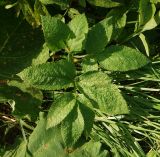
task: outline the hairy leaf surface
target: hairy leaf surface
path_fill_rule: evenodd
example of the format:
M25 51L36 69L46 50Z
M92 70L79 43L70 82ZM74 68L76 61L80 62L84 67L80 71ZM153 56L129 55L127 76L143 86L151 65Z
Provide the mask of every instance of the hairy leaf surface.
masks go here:
M57 51L61 49L64 49L66 47L66 43L69 39L74 37L74 34L67 25L57 18L55 17L46 16L42 16L42 26L44 34L45 40L49 48L53 51Z
M74 97L71 93L66 93L68 94L64 94L57 99L56 102L53 103L49 111L47 118L47 129L55 126L65 119L67 115L71 112L74 107L76 103L76 99Z
M26 83L31 85L40 89L49 90L55 90L67 88L73 86L73 82L75 75L75 68L73 64L72 63L65 60L61 60L57 62L55 62L42 64L34 66L29 67L20 73L18 74Z
M82 14L75 16L76 17L72 20L71 21L68 25L71 30L72 30L75 35L75 38L71 39L67 42L68 44L69 51L82 51L84 49L85 39L86 35L88 31L88 25L87 20L85 14Z
M80 137L84 129L84 121L83 116L81 110L80 110L78 105L77 104L73 111L66 117L66 118L63 122L61 126L61 131L62 137L66 145L67 146L71 146L75 144Z
M95 59L90 57L90 56L86 57L85 57L82 62L82 71L85 73L89 71L97 71L98 69L98 64Z
M84 74L79 77L79 81L77 84L79 91L84 94L87 99L92 103L93 107L101 110L101 111L110 115L123 114L128 113L128 109L127 104L121 93L117 87L116 85L112 84L110 78L105 74L101 72L89 72L85 74Z
M115 40L120 34L124 27L126 23L126 15L123 9L114 9L116 10L112 10L108 13L106 18L98 23L92 27L88 34L86 42L86 51L91 54L95 54L100 52L104 50L105 46L112 40Z
M107 70L114 71L126 71L138 69L144 66L149 63L149 59L139 51L135 49L124 46L109 46L111 47L107 47L102 53L97 56L97 58L101 67Z

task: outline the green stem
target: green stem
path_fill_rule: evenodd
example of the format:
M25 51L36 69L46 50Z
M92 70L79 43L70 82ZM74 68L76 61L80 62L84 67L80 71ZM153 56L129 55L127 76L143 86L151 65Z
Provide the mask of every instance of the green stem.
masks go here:
M23 126L23 121L20 119L19 123L20 121L20 125L23 137L25 142L27 143L27 139L25 133Z
M127 86L123 86L119 85L118 88L122 89L135 90L147 91L154 92L160 92L160 89L149 88L135 87Z

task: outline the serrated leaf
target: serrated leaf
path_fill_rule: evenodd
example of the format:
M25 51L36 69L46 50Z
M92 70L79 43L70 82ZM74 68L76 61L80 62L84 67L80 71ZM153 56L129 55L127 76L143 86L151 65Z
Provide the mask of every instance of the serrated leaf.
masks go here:
M112 32L111 39L109 40L113 41L111 40L116 40L122 32L126 24L127 17L126 14L126 10L123 8L117 8L112 10L107 14L107 18L110 19L108 22L111 26L112 24L113 29L112 27Z
M12 113L14 115L19 118L23 118L27 116L32 119L35 120L36 120L37 117L40 110L39 107L41 105L42 101L42 97L36 96L37 92L36 90L26 89L20 90L19 88L12 86L1 86L0 89L0 102L8 102L13 106L11 106L13 110ZM33 90L34 92L34 97L33 94ZM38 94L39 96L39 93Z
M68 40L67 45L68 43L68 47L70 52L75 51L82 51L84 47L85 39L86 35L88 31L88 24L85 14L81 14L76 16L75 17L75 18L71 20L71 21L68 25L71 30L72 30L75 35L75 38Z
M87 53L94 54L92 53L97 53L102 51L109 41L109 39L107 37L104 25L101 23L99 23L97 24L91 28L91 29L88 34L86 42L86 46L85 46ZM103 22L105 22L104 20Z
M95 116L95 114L92 109L86 106L86 104L81 104L83 103L77 102L79 103L79 107L81 112L83 116L84 122L84 132L87 137L89 136L92 129Z
M32 60L37 57L40 53L44 42L43 39L42 33L39 29L35 29L33 30L31 26L27 23L23 21L15 16L13 10L7 10L7 11L1 8L0 9L0 13L1 11L0 18L0 27L1 25L0 34L0 79L6 79L11 78L16 76L14 75L18 73L21 71L32 64Z
M68 146L73 146L77 141L80 137L84 129L84 121L83 116L80 109L79 108L77 104L75 107L66 118L61 125L61 131L62 137L67 147Z
M124 27L126 23L126 15L124 10L122 9L116 9L112 10L108 13L106 18L98 23L92 27L88 34L86 42L86 49L87 53L94 54L98 53L104 50L104 49L109 42L116 39L120 34Z
M25 70L18 74L24 82L33 86L40 89L47 90L55 90L67 88L73 86L73 83L75 75L75 68L73 64L72 63L65 60L61 60L57 62L55 62L42 64L34 66L29 67L25 69Z
M49 111L47 118L47 129L53 127L57 125L64 120L67 116L72 110L74 107L76 103L76 99L74 97L71 93L68 93L64 94L57 99L56 102L53 103Z
M136 49L130 48L126 46L109 46L111 47L107 47L101 54L97 55L97 59L101 67L107 70L114 71L126 71L138 69L144 66L149 63L149 59Z
M45 40L47 44L48 47L53 51L57 51L65 48L66 47L66 43L69 39L74 37L74 34L67 25L57 18L55 17L46 16L42 16L42 26L44 34Z
M78 101L86 106L92 110L94 110L93 104L86 98L84 94L78 94L78 98L77 99Z
M92 103L93 107L101 110L101 111L110 115L123 114L124 114L128 113L128 109L127 104L125 100L121 94L120 90L118 89L116 85L112 84L110 78L105 74L101 72L89 72L85 74L84 74L79 77L79 82L77 82L77 86L80 92L84 94L87 99Z
M87 0L90 4L101 7L110 8L119 6L123 5L124 1L122 0L117 1L111 0Z

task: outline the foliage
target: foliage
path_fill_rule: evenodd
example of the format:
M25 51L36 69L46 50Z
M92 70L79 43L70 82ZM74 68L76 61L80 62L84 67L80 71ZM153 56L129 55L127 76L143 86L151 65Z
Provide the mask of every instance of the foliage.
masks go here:
M159 9L160 1L156 0L134 0L130 1L124 0L39 0L22 0L8 1L0 0L0 65L0 140L0 156L5 157L52 157L50 156L69 157L108 157L112 156L137 157L160 156L160 118L159 114L160 108L160 58L159 35L160 13Z

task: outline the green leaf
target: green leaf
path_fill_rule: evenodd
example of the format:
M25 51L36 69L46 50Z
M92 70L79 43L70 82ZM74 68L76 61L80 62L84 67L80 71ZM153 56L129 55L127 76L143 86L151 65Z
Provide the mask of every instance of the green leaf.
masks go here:
M149 50L149 46L146 39L145 35L141 33L139 36L139 38L140 38L144 48L147 56L150 56Z
M93 125L94 122L95 114L92 110L92 109L86 106L86 104L81 104L83 103L77 102L79 103L79 107L81 112L83 116L84 122L84 132L87 137L90 135Z
M52 51L56 51L66 48L66 43L69 39L74 37L74 34L67 25L57 18L55 17L46 16L42 16L42 26L44 34L45 40L47 44L47 45Z
M102 144L98 141L96 142L91 140L88 142L79 149L78 149L70 155L72 156L70 157L83 157L81 156L86 157L109 157L109 154L107 150L103 150L102 152L101 148Z
M86 98L84 94L78 94L78 96L77 100L82 104L84 104L84 105L92 110L94 110L93 104Z
M15 152L12 152L11 156L5 156L8 157L30 157L28 156L27 155L27 146L25 141L23 141L19 146Z
M140 0L139 3L139 26L143 26L144 25L154 16L156 9L155 5L154 4L149 1L151 0Z
M47 118L47 129L53 127L57 125L64 120L67 116L72 110L76 103L76 99L74 97L71 93L68 93L64 94L57 99L52 105L49 111Z
M73 146L77 141L80 137L84 129L84 121L83 116L81 112L81 110L80 110L78 105L75 106L75 107L66 118L61 125L61 131L62 137L67 147L68 146Z
M75 38L71 39L67 42L68 46L70 52L75 51L82 51L84 48L86 34L88 33L88 25L87 20L85 14L81 14L76 16L75 17L72 21L71 19L71 21L68 25L71 30L72 30L75 35Z
M48 157L52 156L56 156L61 157L65 156L65 153L61 144L62 143L62 139L59 133L60 130L58 128L54 128L46 130L46 124L47 122L45 116L42 115L39 122L38 123L37 127L34 130L34 131L29 138L28 149L31 154L36 157L41 157L48 156Z
M49 55L49 49L46 44L44 44L42 49L40 53L36 58L32 60L32 65L36 65L44 63L48 60L50 56Z
M17 81L13 80L14 81L9 81L7 84L10 86L19 88L19 89L25 93L28 93L33 96L33 97L42 101L43 100L43 96L42 91L32 87L29 85L25 84L22 82Z
M49 16L49 13L46 6L39 1L41 0L35 0L34 7L34 15L37 21L40 22L41 25L41 15L45 16Z
M40 19L36 17L31 5L30 4L27 0L22 0L18 1L18 6L20 10L21 10L23 14L25 19L26 19L28 23L32 25L34 27L38 27L40 24Z
M19 118L23 118L26 117L30 118L34 120L36 120L37 117L40 110L39 107L41 105L42 101L42 96L39 92L39 91L32 89L25 89L25 87L23 87L23 90L20 90L19 88L12 86L1 86L0 89L0 102L8 102L11 106L13 110L12 113L15 116Z
M45 156L49 157L53 156L60 157L65 157L66 155L61 143L62 143L62 139L59 133L59 129L58 128L54 128L46 130L46 119L44 115L44 114L41 113L40 118L36 127L33 132L30 136L28 142L29 143L22 142L22 143L18 149L16 151L16 155L12 157L32 157L30 156L37 157L45 157ZM22 155L22 151L23 153L25 155Z
M84 94L87 99L92 103L93 107L101 110L101 111L110 115L123 114L124 114L128 113L128 109L127 104L116 85L112 84L110 78L105 74L101 72L89 72L85 74L84 74L79 77L79 82L77 82L77 86L80 92Z
M113 41L111 40L116 40L122 32L126 24L127 17L126 14L126 9L122 8L118 9L120 8L115 8L117 9L112 9L107 15L108 21L108 25L111 25L112 27L112 32L111 39L109 40ZM109 29L108 32L110 31Z
M122 0L114 1L116 0L87 0L90 4L101 7L110 8L119 6L123 5L124 1Z
M18 74L24 82L33 86L40 89L47 90L55 90L67 88L73 86L73 83L75 75L75 68L73 64L72 63L65 60L61 60L57 62L55 62L42 64L34 66L29 67L25 69L25 70Z
M144 66L149 63L149 59L140 52L138 50L124 46L109 46L111 47L107 47L101 54L97 55L97 59L101 67L107 70L114 71L126 71L138 69Z
M156 4L160 2L160 0L150 0L151 3L155 3Z
M147 154L146 156L149 157L157 157L159 153L158 152L158 151L151 149Z
M126 23L126 15L124 10L122 9L116 9L112 10L108 13L106 18L98 23L92 27L88 34L86 42L86 51L91 54L95 54L100 52L103 51L107 44L111 41L116 39L120 34L124 27Z
M40 2L42 2L44 4L55 4L66 7L69 5L70 1L71 0L40 0Z
M35 29L33 30L31 26L24 21L20 20L20 19L15 17L14 14L13 10L9 10L7 11L3 9L0 8L0 13L1 11L0 18L0 27L1 25L0 34L0 79L6 79L11 78L16 76L14 75L18 73L21 71L25 68L31 65L34 58L38 58L37 57L41 52L44 43L41 31L39 29Z
M106 21L104 20L102 24L102 22L95 25L91 28L88 34L85 47L87 52L88 53L92 54L97 53L102 51L109 41L109 39L107 37L105 27L103 23Z
M150 30L156 27L160 24L160 11L158 11L154 17L153 17L143 26L142 31L142 32L148 30Z
M95 59L90 57L90 56L86 57L85 57L82 62L82 69L83 73L85 73L89 71L97 71L98 69L98 64Z

